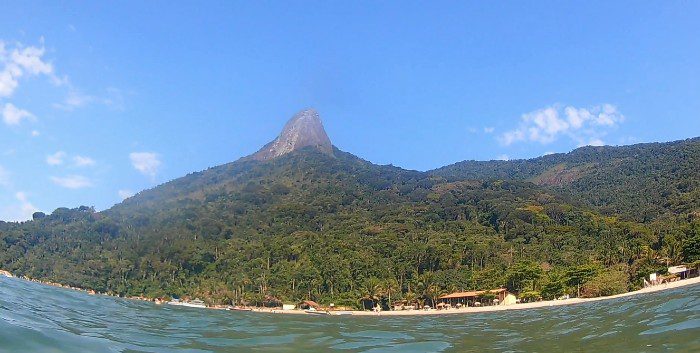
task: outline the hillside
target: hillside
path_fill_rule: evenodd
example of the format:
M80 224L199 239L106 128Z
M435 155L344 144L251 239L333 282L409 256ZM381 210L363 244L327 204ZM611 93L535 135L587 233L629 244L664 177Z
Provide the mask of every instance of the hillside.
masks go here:
M581 200L605 214L623 216L641 222L647 222L662 216L700 212L700 137L686 140L666 143L651 143L617 147L583 147L566 154L554 154L528 160L498 161L464 161L437 169L430 173L442 176L451 181L475 179L482 180L520 180L534 183Z
M577 197L604 180L602 172L587 170L573 178L545 177L555 170L583 170L593 159L600 170L625 162L635 171L626 179L610 175L609 188L620 180L621 189L598 191L623 198L637 186L656 190L686 182L685 194L697 193L696 153L698 140L644 147L645 152L629 152L638 148L580 149L568 155L547 156L533 161L462 163L431 172L420 172L373 164L336 148L328 149L318 114L301 113L293 118L279 137L248 158L188 175L143 192L104 212L95 212L90 208L60 209L25 223L0 223L0 267L18 274L121 295L172 296L197 296L216 303L247 302L261 305L307 298L325 302L359 306L359 298L386 303L388 296L432 302L438 294L453 290L486 289L504 285L515 291L549 298L566 293L592 295L624 291L641 285L641 277L670 263L700 260L700 220L683 210L692 210L696 198L682 204L678 211L667 205L660 208L667 216L640 221L602 215L594 202L580 202ZM655 177L664 187L651 184L646 172L652 164L666 170L673 159L678 170L666 179ZM636 154L662 160L638 162Z

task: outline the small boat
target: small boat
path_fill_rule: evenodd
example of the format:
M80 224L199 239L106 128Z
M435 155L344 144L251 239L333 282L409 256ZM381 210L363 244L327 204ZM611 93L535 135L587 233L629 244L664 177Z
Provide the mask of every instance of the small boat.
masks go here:
M331 313L327 311L311 310L311 309L309 310L305 310L305 313L309 314L318 315L331 315Z
M172 305L190 307L202 308L206 308L205 302L201 301L203 300L197 299L187 302L182 301L178 299L174 299L171 301L167 302L167 304Z
M333 311L328 314L332 315L336 315L340 316L349 315L353 315L352 311Z
M205 303L201 300L200 299L197 299L193 300L182 305L192 307L197 307L204 308L206 307Z

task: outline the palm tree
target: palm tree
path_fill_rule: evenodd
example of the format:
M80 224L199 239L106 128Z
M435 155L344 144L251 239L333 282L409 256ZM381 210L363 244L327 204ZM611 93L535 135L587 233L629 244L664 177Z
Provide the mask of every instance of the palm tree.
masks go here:
M363 294L362 300L371 300L373 309L375 307L375 303L379 300L381 295L382 289L381 281L375 277L371 277L366 280L363 284L361 290Z
M411 305L416 302L417 298L416 294L414 292L408 291L404 296L404 298L409 305Z
M391 278L384 281L382 288L383 293L387 295L388 299L388 302L390 310L392 310L391 294L396 292L398 289L398 282L395 278Z
M421 293L423 297L425 297L430 299L434 302L431 304L435 305L435 300L432 300L440 295L435 293L439 293L439 288L435 284L435 277L432 272L426 272L418 276L416 287L419 293Z
M437 285L433 284L429 286L428 286L425 293L426 296L431 299L433 307L434 306L435 306L437 302L437 298L441 296L443 292L442 291Z

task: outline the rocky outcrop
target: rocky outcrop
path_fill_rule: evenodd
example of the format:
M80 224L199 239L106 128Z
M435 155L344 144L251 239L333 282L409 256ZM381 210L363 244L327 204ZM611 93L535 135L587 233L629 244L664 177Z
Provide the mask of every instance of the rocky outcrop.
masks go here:
M298 113L288 121L281 133L276 139L262 147L259 151L248 157L257 160L269 160L283 155L304 147L311 146L316 148L325 153L333 155L333 147L331 142L324 129L317 111L313 109L306 109Z

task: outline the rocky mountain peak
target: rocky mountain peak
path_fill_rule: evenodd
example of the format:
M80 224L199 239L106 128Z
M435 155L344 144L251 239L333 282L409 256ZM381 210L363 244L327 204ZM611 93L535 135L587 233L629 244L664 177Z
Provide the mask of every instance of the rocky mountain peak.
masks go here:
M313 109L306 109L297 113L287 122L280 135L274 140L266 145L250 157L253 159L260 160L267 160L275 158L307 146L313 146L325 153L333 155L333 146L323 127L320 117L317 111Z

